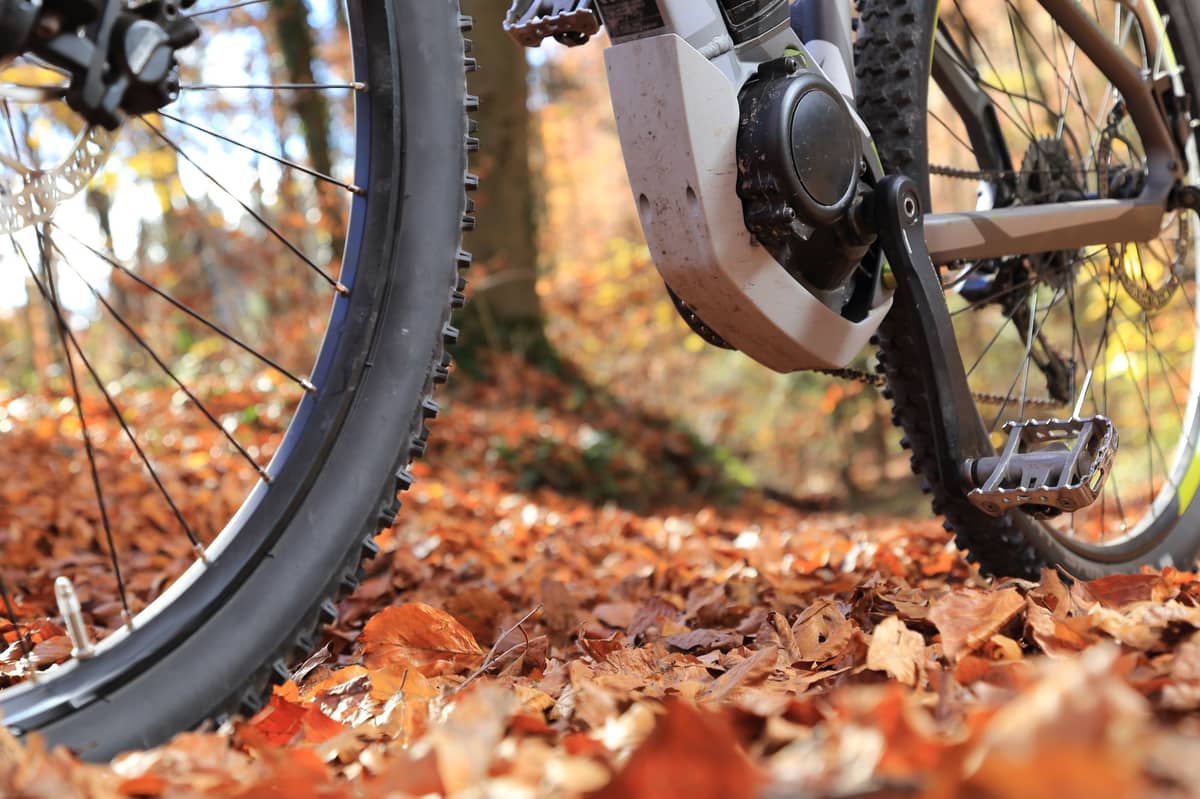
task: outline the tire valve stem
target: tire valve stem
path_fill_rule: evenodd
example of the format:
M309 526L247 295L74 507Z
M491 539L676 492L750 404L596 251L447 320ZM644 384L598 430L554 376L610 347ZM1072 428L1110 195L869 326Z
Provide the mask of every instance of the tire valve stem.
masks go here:
M86 659L92 657L96 652L90 639L83 619L81 606L70 579L65 576L58 576L55 581L55 593L59 611L64 620L67 632L73 646L71 655L77 659Z

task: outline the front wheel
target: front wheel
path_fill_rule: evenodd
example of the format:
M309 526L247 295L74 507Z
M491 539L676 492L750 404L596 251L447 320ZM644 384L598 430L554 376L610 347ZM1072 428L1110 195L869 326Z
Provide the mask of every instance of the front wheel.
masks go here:
M31 338L0 351L0 437L18 460L5 483L17 478L22 456L43 481L0 510L4 564L0 585L18 667L5 670L5 686L36 669L41 674L0 692L4 723L19 733L35 732L92 760L155 744L202 721L256 711L336 613L333 602L356 586L361 561L375 552L372 536L395 519L410 460L424 450L434 386L447 375L450 309L461 302L461 230L471 224L465 194L469 129L463 32L470 27L456 0L349 0L345 3L202 1L188 12L202 30L197 45L180 53L181 97L157 114L132 118L91 153L95 167L56 208L14 219L3 273L31 287L16 309L36 320ZM74 583L96 652L47 668L41 637L54 636L53 587L56 577ZM44 109L44 126L3 102L7 166L57 142L45 130L73 119L63 103ZM10 65L9 84L59 79L34 60Z
M998 519L984 514L966 500L955 478L939 478L926 389L908 364L920 361L908 331L918 321L912 308L896 308L880 331L881 360L914 466L958 542L987 572L1030 577L1051 563L1085 579L1149 566L1193 567L1200 544L1200 408L1198 404L1196 262L1200 240L1196 215L1183 211L1167 214L1158 240L942 266L941 272L963 367L977 401L976 418L944 421L966 430L982 422L996 448L1002 447L1006 421L1108 415L1118 429L1122 445L1105 493L1091 508L1044 520L1015 510ZM940 3L929 0L861 0L857 50L861 109L888 169L917 179L934 214L1126 196L1137 192L1144 169L1143 148L1119 93L1038 3L1027 0ZM1092 0L1080 5L1139 68L1167 84L1169 97L1197 96L1200 67L1200 12L1186 0L1134 3ZM1189 183L1200 183L1200 161L1194 140L1187 147Z

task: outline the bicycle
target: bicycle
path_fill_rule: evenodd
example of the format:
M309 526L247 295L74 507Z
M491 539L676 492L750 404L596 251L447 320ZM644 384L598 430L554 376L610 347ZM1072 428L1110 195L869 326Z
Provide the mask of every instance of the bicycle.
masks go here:
M95 758L159 742L180 729L256 710L336 612L332 601L354 588L375 532L394 523L412 459L423 454L456 334L449 315L464 302L462 231L474 226L467 155L478 147L464 73L475 67L457 0L353 0L340 4L255 0L208 6L188 0L2 0L0 9L7 185L1 196L15 309L46 309L28 324L29 345L0 351L11 371L0 435L77 441L66 455L95 499L84 534L95 546L75 563L90 580L115 580L121 602L100 610L87 600L88 583L59 574L53 585L73 650L61 665L40 669L12 586L0 584L11 639L26 678L0 695L5 723ZM979 27L980 3L912 0L821 0L519 0L504 24L519 43L582 45L606 27L610 87L636 207L653 257L683 318L709 344L736 349L775 371L817 370L883 387L934 504L963 549L988 572L1030 578L1051 564L1085 578L1151 565L1190 568L1200 547L1194 277L1200 166L1190 100L1200 87L1200 12L1184 0L1004 0L1001 26ZM162 505L130 520L109 475L138 474ZM191 559L188 570L164 590L153 577L164 557ZM874 342L880 348L876 373L848 368ZM187 472L154 468L165 452L186 452ZM198 486L211 501L186 506L178 488ZM55 339L59 363L47 366L37 336ZM138 524L163 532L146 547L127 529ZM140 324L129 318L152 303L164 310ZM41 408L38 382L62 395ZM136 402L166 393L167 411ZM277 119L278 142L254 122Z

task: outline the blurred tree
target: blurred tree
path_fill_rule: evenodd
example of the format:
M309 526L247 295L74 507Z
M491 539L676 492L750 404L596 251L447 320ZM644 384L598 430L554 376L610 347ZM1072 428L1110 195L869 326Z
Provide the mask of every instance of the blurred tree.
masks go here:
M308 0L271 0L276 39L283 57L287 82L300 85L317 83L313 65L317 57L317 43L314 39L314 28L308 23L310 12ZM289 92L293 110L299 119L308 155L307 164L321 174L332 175L334 171L330 138L330 114L325 94L320 91L300 91ZM325 225L330 232L336 258L340 258L344 229L342 199L330 185L318 180L317 189Z
M476 117L484 143L477 167L483 184L476 197L481 225L467 239L479 265L473 280L473 298L462 324L470 347L512 351L538 363L558 363L544 332L542 306L536 290L538 253L536 248L534 212L536 202L535 181L530 162L531 128L528 100L529 69L525 51L505 34L501 25L510 0L464 0L464 11L476 18L473 55L482 67L470 76L470 90L480 97L481 107Z

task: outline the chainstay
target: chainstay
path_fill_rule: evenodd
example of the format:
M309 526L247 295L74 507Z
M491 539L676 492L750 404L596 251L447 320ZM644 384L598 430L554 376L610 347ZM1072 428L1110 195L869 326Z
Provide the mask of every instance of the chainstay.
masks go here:
M881 388L887 385L887 379L882 375L856 369L847 368L843 369L828 369L814 370L819 373L832 377L860 383L874 387ZM1022 402L1020 398L985 392L971 392L974 399L981 404L1001 406ZM1027 406L1046 408L1061 408L1065 404L1050 398L1025 398L1022 403Z

